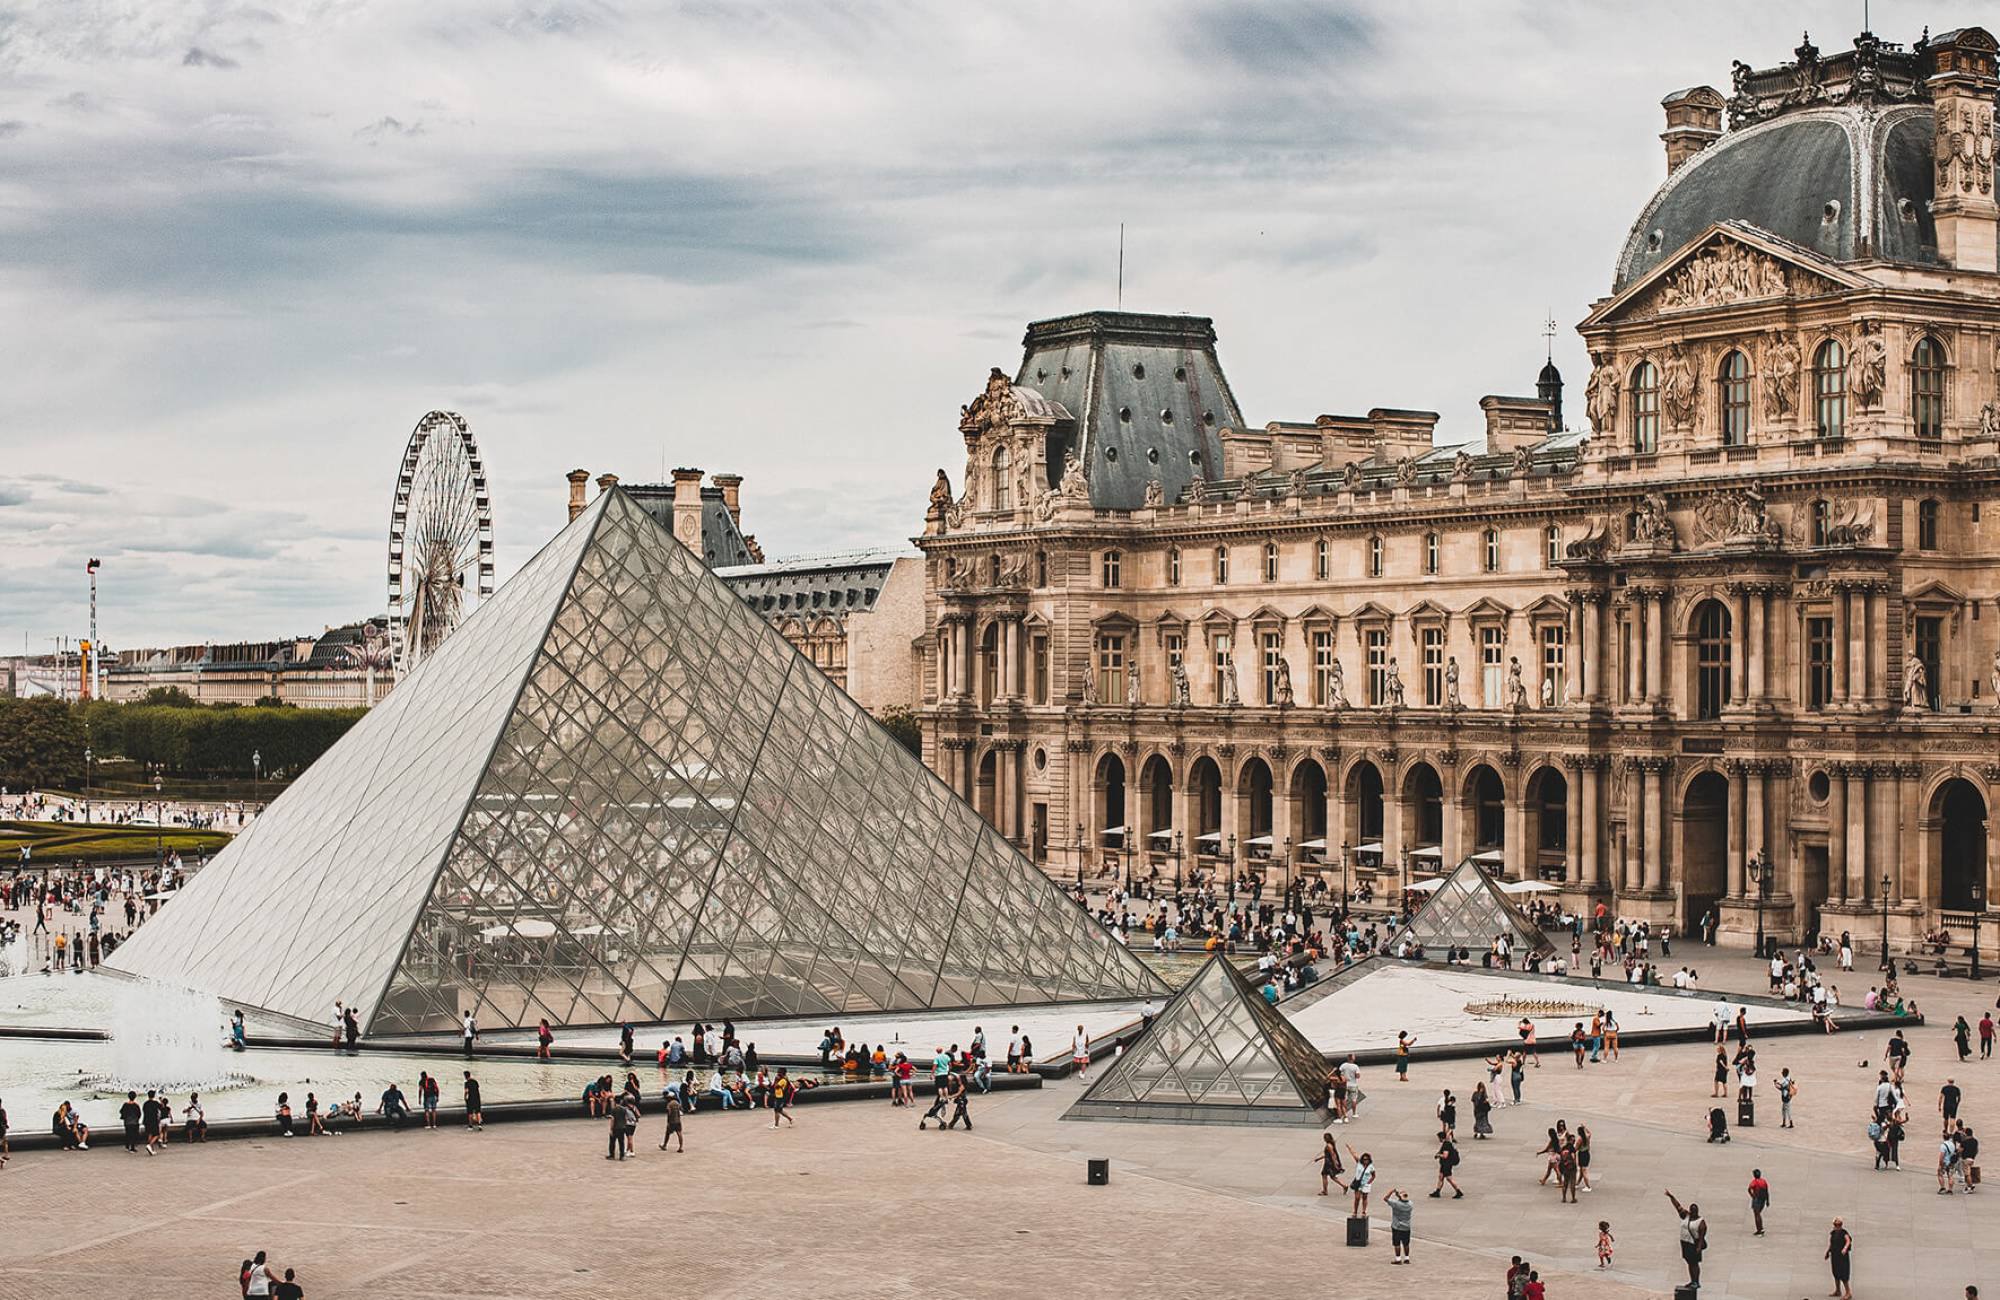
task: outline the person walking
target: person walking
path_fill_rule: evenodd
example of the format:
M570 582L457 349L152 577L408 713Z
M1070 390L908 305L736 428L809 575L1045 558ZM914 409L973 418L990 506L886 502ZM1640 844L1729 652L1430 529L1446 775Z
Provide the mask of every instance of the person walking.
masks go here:
M1407 1082L1410 1050L1415 1040L1405 1032L1399 1030L1395 1051L1395 1066L1398 1082Z
M1942 1133L1948 1137L1955 1127L1963 1091L1956 1085L1954 1078L1948 1077L1940 1090L1938 1110L1942 1120Z
M1083 1026L1078 1024L1073 1038L1072 1053L1073 1064L1079 1080L1087 1080L1090 1060L1089 1041Z
M141 1110L141 1123L147 1154L154 1155L164 1148L162 1130L163 1104L154 1089L149 1089Z
M1512 1098L1512 1104L1517 1106L1522 1104L1522 1086L1525 1080L1525 1064L1522 1054L1517 1050L1509 1056L1509 1081Z
M1702 1258L1707 1246L1707 1225L1696 1204L1690 1203L1684 1207L1669 1189L1664 1192L1681 1221L1679 1233L1681 1253L1689 1274L1689 1287L1699 1290L1700 1285L1700 1273Z
M1725 1097L1730 1068L1725 1049L1718 1046L1715 1057L1711 1097L1716 1098Z
M1774 1085L1781 1105L1781 1128L1793 1128L1792 1102L1798 1090L1798 1084L1787 1067L1782 1070Z
M420 1071L420 1078L418 1082L419 1103L423 1113L425 1128L434 1130L437 1126L437 1118L440 1093L440 1084L436 1077L429 1075L427 1071Z
M659 1149L666 1152L670 1140L674 1143L676 1152L684 1152L683 1113L679 1099L674 1089L667 1089L664 1094L664 1121L665 1127Z
M467 1127L475 1131L483 1131L483 1113L479 1084L469 1071L463 1071L463 1091L466 1123Z
M1455 1138L1457 1115L1457 1101L1454 1095L1449 1089L1445 1089L1435 1107L1435 1113L1445 1131Z
M477 1035L477 1029L472 1012L468 1009L462 1013L461 1033L463 1053L465 1057L470 1058L473 1054L474 1041Z
M1990 1011L1982 1014L1977 1030L1980 1046L1979 1055L1982 1060L1991 1058L1996 1031L1996 1027Z
M536 1056L539 1061L547 1062L551 1060L551 1050L554 1037L549 1021L545 1017L540 1019L537 1030L537 1051Z
M1343 1170L1338 1151L1338 1145L1332 1133L1328 1131L1323 1134L1322 1149L1317 1158L1320 1166L1322 1185L1319 1196L1329 1196L1330 1186L1339 1185L1339 1177Z
M1850 1277L1853 1236L1845 1229L1842 1217L1834 1217L1829 1235L1828 1245L1824 1255L1830 1265L1834 1289L1829 1293L1829 1297L1838 1297L1842 1300L1852 1300L1852 1294Z
M787 1068L781 1066L771 1084L770 1103L773 1115L773 1128L777 1127L780 1121L795 1127L795 1120L791 1113L793 1103L796 1099L796 1084L789 1077Z
M1448 1129L1441 1129L1437 1132L1438 1148L1435 1157L1438 1168L1438 1179L1436 1189L1428 1195L1432 1198L1440 1198L1444 1185L1448 1184L1454 1189L1454 1199L1462 1199L1464 1194L1453 1175L1460 1156Z
M1765 1236L1763 1214L1770 1202L1770 1191L1769 1184L1762 1173L1761 1169L1754 1169L1747 1189L1754 1225L1754 1236Z
M614 1105L608 1108L608 1142L606 1160L624 1160L629 1153L628 1116L624 1105Z
M1598 1235L1596 1247L1598 1262L1597 1266L1600 1270L1609 1268L1612 1263L1615 1244L1615 1240L1608 1220L1600 1220L1598 1226Z
M1971 1059L1970 1037L1972 1032L1971 1027L1962 1014L1955 1019L1952 1033L1960 1062Z
M1384 1198L1391 1214L1391 1229L1392 1265L1407 1265L1410 1261L1410 1251L1413 1208L1407 1192L1398 1187L1389 1190Z
M969 1113L970 1086L963 1072L955 1071L951 1077L951 1091L952 1111L950 1119L943 1127L955 1129L962 1120L967 1132L972 1131L973 1126Z

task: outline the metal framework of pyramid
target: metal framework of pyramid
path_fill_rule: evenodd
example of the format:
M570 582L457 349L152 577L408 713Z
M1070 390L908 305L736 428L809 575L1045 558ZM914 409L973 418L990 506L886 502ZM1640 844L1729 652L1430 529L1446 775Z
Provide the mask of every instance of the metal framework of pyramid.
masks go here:
M1532 953L1550 947L1549 941L1477 861L1467 857L1450 873L1406 925L1391 936L1383 951L1393 952L1406 934L1415 938L1428 955L1440 955L1451 946L1461 946L1477 952L1488 949L1496 935L1508 935L1517 949Z
M1164 992L1164 984L625 495L603 493L109 960L114 971L208 990L233 1003L321 1025L338 997L360 1008L369 1034L439 1032L471 1009L483 1027L774 1017L1137 998Z
M1212 1123L1295 1123L1325 1120L1328 1092L1325 1057L1219 953L1204 966L1137 1039L1101 1073L1063 1118Z

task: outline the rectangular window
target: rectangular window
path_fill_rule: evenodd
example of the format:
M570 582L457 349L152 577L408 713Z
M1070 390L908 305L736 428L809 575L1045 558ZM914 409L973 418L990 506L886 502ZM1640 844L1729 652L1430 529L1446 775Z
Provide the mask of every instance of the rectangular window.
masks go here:
M1943 639L1943 620L1936 617L1918 617L1915 621L1915 655L1925 668L1927 707L1934 711L1938 709L1940 700Z
M1441 707L1444 703L1444 641L1443 628L1427 627L1421 630L1421 647L1424 703L1428 707Z
M1038 704L1047 704L1049 697L1049 638L1044 634L1038 634L1031 637L1032 683L1033 701Z
M1429 575L1435 575L1439 572L1440 562L1440 535L1434 532L1425 535L1424 572Z
M1165 662L1169 669L1184 663L1184 638L1178 633L1165 634L1164 641Z
M1278 704L1279 664L1282 658L1282 633L1268 632L1261 636L1262 702L1267 705Z
M1218 585L1226 585L1229 580L1229 552L1226 546L1218 546L1215 551L1215 580Z
M1279 550L1275 544L1266 544L1263 553L1263 581L1269 583L1278 581Z
M1368 630L1365 641L1366 651L1368 701L1371 706L1381 706L1387 702L1387 680L1388 634L1386 630Z
M1329 630L1312 632L1314 687L1314 703L1324 707L1331 702L1332 689L1331 685L1334 660L1334 635Z
M1549 685L1545 697L1550 704L1560 705L1566 701L1566 640L1567 628L1563 625L1545 625L1541 631L1541 666L1542 680Z
M1504 629L1495 625L1480 628L1480 649L1482 700L1486 708L1500 708L1504 703Z
M1808 708L1815 711L1824 710L1830 706L1833 696L1834 662L1833 620L1829 617L1814 617L1806 619L1806 692Z
M1098 639L1098 699L1104 703L1122 702L1125 697L1125 638L1118 634L1101 634Z
M1322 539L1316 543L1315 562L1315 571L1317 579L1321 581L1327 581L1330 577L1330 545L1326 540Z
M1167 556L1166 571L1166 580L1168 586L1179 586L1181 581L1181 552L1179 547L1170 548Z
M1102 585L1106 588L1118 588L1121 584L1122 556L1120 552L1115 550L1104 553L1102 565Z
M1232 642L1229 634L1217 634L1213 639L1213 699L1219 705L1231 697L1225 688L1225 682L1230 676L1233 670L1231 659Z
M1918 509L1918 548L1924 550L1938 550L1939 520L1939 502L1927 499L1919 502Z

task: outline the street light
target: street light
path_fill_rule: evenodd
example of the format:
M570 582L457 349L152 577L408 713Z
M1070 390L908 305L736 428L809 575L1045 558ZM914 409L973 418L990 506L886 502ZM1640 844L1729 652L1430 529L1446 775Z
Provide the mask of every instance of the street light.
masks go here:
M1280 860L1281 892L1289 903L1291 875L1291 860L1293 852L1293 839L1288 834L1283 841L1283 855Z
M1979 936L1979 928L1984 908L1983 896L1984 892L1983 881L1976 879L1971 883L1972 921L1973 929L1971 951L1970 979L1977 981L1983 979L1980 963Z
M1407 846L1401 850L1401 876L1402 884L1399 899L1399 914L1408 914L1408 905L1409 879L1412 868L1412 852Z
M1747 866L1755 891L1756 923L1756 952L1761 960L1765 954L1765 946L1763 912L1771 881L1771 866L1767 851L1761 848L1750 859Z
M91 770L94 756L91 748L87 746L83 753L83 757L86 768L86 823L93 821L91 793Z
M1350 842L1344 838L1340 847L1342 874L1342 897L1341 912L1344 920L1351 898L1350 884L1351 860L1352 852Z
M1233 832L1228 835L1226 844L1228 871L1226 887L1228 902L1233 906L1235 900L1234 893L1237 881L1237 838Z
M1174 829L1170 842L1175 866L1174 885L1178 907L1178 898L1183 886L1183 832L1179 829Z
M261 768L261 751L253 749L251 759L253 766L253 803L257 802L260 796Z
M156 854L159 865L164 863L163 832L164 828L163 795L163 782L157 772L153 782L156 796Z
M1891 973L1893 978L1894 964L1889 952L1889 891L1892 885L1891 877L1885 873L1880 879L1882 914L1881 968Z

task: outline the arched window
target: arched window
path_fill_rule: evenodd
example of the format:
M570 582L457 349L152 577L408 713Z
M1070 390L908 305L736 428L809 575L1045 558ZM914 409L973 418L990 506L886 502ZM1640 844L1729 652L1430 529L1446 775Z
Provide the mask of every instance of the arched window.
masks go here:
M1660 388L1657 368L1649 361L1641 361L1633 371L1630 389L1632 412L1632 451L1636 454L1652 454L1658 451L1660 416Z
M1227 546L1217 546L1215 550L1215 580L1218 585L1225 585L1229 580L1229 552Z
M1330 579L1330 546L1328 541L1323 538L1317 541L1315 551L1315 570L1316 578L1321 581L1326 581Z
M1166 581L1169 586L1179 586L1181 581L1181 566L1182 554L1178 547L1169 548L1166 559Z
M1276 582L1278 578L1279 548L1274 542L1267 542L1263 548L1262 578L1266 583Z
M1917 341L1911 358L1912 406L1916 434L1919 439L1935 441L1942 438L1945 409L1945 358L1943 348L1934 337L1927 335Z
M1558 566L1562 557L1561 542L1561 531L1559 526L1551 524L1545 527L1544 534L1545 563L1547 567L1553 568Z
M1424 544L1424 572L1428 575L1435 575L1439 572L1440 564L1441 538L1437 532L1426 533Z
M1743 446L1749 439L1752 395L1749 361L1742 351L1732 350L1722 360L1718 373L1721 440L1724 446Z
M1498 572L1500 565L1500 539L1498 531L1494 529L1486 529L1482 535L1482 565L1486 572Z
M1046 588L1049 584L1049 570L1048 553L1044 551L1036 551L1036 585L1040 588Z
M1843 436L1846 411L1845 360L1844 350L1838 340L1828 339L1821 344L1814 354L1812 372L1816 437L1823 439L1837 439Z
M1122 552L1115 550L1109 550L1104 553L1102 560L1102 586L1106 588L1117 588L1121 586L1122 572Z
M1010 453L1004 445L994 449L991 460L992 478L991 496L992 508L997 511L1012 510L1010 462Z
M1702 605L1696 614L1697 718L1717 719L1730 701L1730 615L1719 601L1710 600Z
M1934 499L1926 499L1919 502L1918 511L1917 544L1919 549L1929 551L1937 550L1939 542L1939 502Z
M1376 578L1383 576L1384 568L1384 548L1381 536L1370 536L1368 544L1369 564L1369 577Z

